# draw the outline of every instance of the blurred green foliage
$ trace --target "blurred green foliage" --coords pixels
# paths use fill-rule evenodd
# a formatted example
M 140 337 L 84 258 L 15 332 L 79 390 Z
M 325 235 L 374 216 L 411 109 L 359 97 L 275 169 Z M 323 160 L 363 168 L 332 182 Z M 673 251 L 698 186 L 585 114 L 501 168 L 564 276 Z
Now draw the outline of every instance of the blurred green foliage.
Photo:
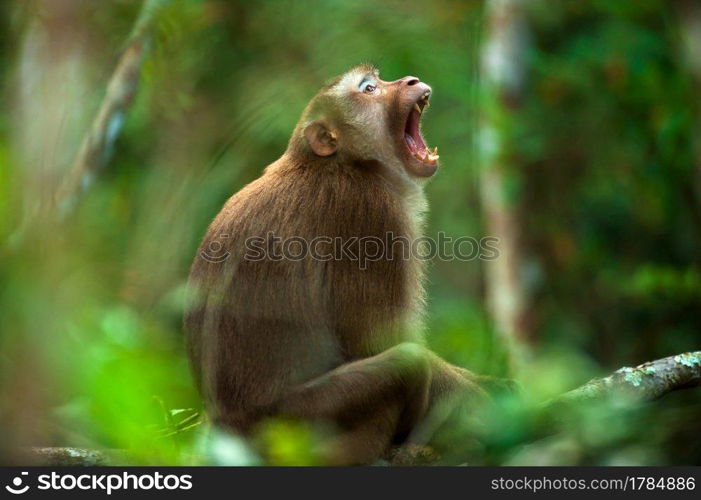
M 389 80 L 413 73 L 433 85 L 434 99 L 423 125 L 430 144 L 440 146 L 442 169 L 426 188 L 431 207 L 427 234 L 483 236 L 476 152 L 479 109 L 479 50 L 483 39 L 483 2 L 450 0 L 427 3 L 410 1 L 269 1 L 177 0 L 161 11 L 139 91 L 109 163 L 70 221 L 0 254 L 0 419 L 18 430 L 0 440 L 0 454 L 23 442 L 128 449 L 131 462 L 144 463 L 192 463 L 203 438 L 193 431 L 178 432 L 178 409 L 199 407 L 184 355 L 180 327 L 187 270 L 206 227 L 226 199 L 281 154 L 304 105 L 323 82 L 360 62 L 372 61 Z M 699 90 L 682 56 L 679 14 L 673 2 L 650 0 L 633 2 L 542 0 L 532 2 L 528 15 L 531 30 L 525 103 L 515 111 L 515 144 L 528 273 L 524 277 L 534 298 L 533 313 L 539 334 L 538 357 L 528 366 L 523 382 L 528 397 L 537 402 L 618 367 L 697 348 L 701 343 L 701 230 L 701 200 L 698 146 Z M 0 240 L 10 243 L 27 212 L 65 172 L 92 117 L 141 4 L 135 1 L 88 2 L 76 0 L 57 10 L 50 2 L 7 1 L 0 4 L 0 72 L 4 104 L 0 113 Z M 699 395 L 678 393 L 660 403 L 621 413 L 595 407 L 567 437 L 550 439 L 522 449 L 510 447 L 525 416 L 505 411 L 484 451 L 487 463 L 630 464 L 698 463 L 701 459 L 698 437 Z M 429 345 L 447 359 L 481 373 L 506 374 L 506 352 L 484 308 L 484 273 L 480 262 L 436 261 L 429 271 Z M 285 422 L 272 422 L 261 436 L 270 464 L 315 463 L 311 431 Z M 220 461 L 254 461 L 235 443 L 218 455 Z

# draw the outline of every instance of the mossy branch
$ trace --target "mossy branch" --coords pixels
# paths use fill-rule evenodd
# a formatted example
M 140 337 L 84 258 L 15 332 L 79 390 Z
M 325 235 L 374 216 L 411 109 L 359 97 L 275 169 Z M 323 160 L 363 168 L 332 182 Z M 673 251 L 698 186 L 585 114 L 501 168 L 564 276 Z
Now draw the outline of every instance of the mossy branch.
M 643 401 L 655 399 L 677 389 L 701 385 L 701 351 L 693 351 L 647 362 L 633 368 L 625 367 L 618 370 L 607 377 L 594 379 L 580 387 L 564 394 L 549 402 L 547 406 L 554 406 L 578 404 L 583 404 L 589 401 L 602 399 L 619 395 L 634 400 Z

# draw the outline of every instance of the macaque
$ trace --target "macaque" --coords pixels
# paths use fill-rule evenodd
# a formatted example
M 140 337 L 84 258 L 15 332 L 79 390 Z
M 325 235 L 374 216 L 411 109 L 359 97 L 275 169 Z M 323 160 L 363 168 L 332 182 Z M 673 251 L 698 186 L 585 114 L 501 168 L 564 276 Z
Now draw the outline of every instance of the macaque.
M 423 263 L 399 244 L 369 249 L 368 241 L 386 243 L 388 235 L 411 242 L 420 237 L 426 207 L 423 185 L 439 168 L 437 148 L 429 149 L 420 131 L 420 118 L 429 104 L 432 88 L 411 75 L 392 81 L 381 81 L 374 66 L 360 65 L 331 81 L 309 102 L 293 132 L 285 153 L 265 169 L 264 174 L 231 197 L 210 225 L 191 268 L 190 282 L 194 298 L 185 318 L 186 340 L 191 364 L 212 423 L 243 435 L 252 435 L 263 419 L 278 417 L 331 424 L 335 430 L 323 452 L 328 464 L 366 464 L 383 456 L 392 445 L 412 440 L 412 433 L 440 403 L 456 395 L 465 402 L 486 397 L 478 376 L 444 361 L 425 347 L 423 338 L 424 276 Z M 282 255 L 286 241 L 292 255 Z

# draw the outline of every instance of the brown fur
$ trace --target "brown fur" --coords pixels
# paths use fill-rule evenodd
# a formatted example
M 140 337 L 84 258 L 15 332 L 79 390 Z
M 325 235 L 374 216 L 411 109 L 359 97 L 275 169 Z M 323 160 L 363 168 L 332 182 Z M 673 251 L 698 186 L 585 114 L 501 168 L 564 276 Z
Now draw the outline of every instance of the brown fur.
M 420 261 L 403 259 L 401 247 L 395 247 L 381 259 L 369 262 L 364 270 L 352 259 L 255 261 L 244 259 L 246 239 L 255 236 L 301 237 L 308 241 L 321 235 L 342 238 L 376 236 L 384 240 L 388 233 L 413 240 L 420 236 L 425 203 L 420 180 L 412 175 L 396 132 L 404 122 L 415 91 L 402 80 L 379 83 L 383 92 L 375 98 L 338 86 L 374 69 L 363 65 L 332 81 L 310 102 L 292 136 L 287 151 L 257 179 L 230 198 L 207 231 L 199 252 L 207 252 L 213 242 L 221 243 L 230 256 L 221 262 L 211 262 L 198 255 L 193 264 L 190 279 L 196 297 L 185 321 L 187 344 L 193 369 L 214 422 L 246 435 L 266 416 L 281 415 L 332 420 L 340 429 L 327 458 L 334 463 L 361 463 L 379 457 L 394 439 L 408 435 L 440 396 L 459 389 L 478 391 L 469 372 L 449 365 L 422 347 L 423 269 Z M 318 157 L 305 136 L 305 128 L 318 121 L 339 142 L 333 154 Z

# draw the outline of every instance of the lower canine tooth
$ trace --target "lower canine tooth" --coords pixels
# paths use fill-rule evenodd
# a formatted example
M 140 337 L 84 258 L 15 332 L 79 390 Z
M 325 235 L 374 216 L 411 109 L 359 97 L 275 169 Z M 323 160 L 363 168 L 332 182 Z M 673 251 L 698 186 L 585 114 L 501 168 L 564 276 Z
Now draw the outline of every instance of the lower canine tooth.
M 414 109 L 420 113 L 421 113 L 421 109 L 416 102 L 414 105 Z

